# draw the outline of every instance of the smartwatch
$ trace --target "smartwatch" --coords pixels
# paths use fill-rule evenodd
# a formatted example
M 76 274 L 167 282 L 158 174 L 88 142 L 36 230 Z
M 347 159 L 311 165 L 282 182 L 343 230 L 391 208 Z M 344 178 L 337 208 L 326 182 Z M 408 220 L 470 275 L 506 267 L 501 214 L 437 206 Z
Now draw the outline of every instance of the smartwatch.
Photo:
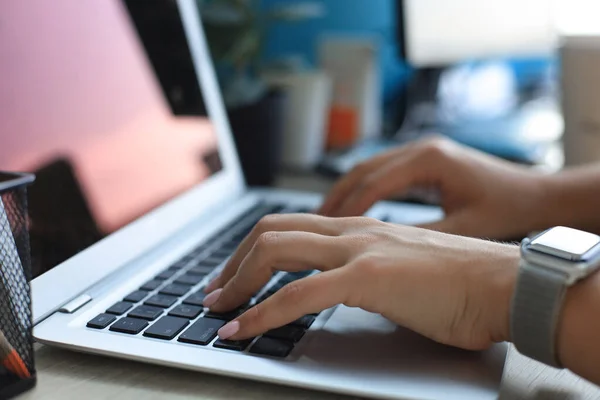
M 588 277 L 600 268 L 600 236 L 566 227 L 555 227 L 523 241 L 521 245 L 521 259 L 518 276 L 511 306 L 510 319 L 511 338 L 518 351 L 529 357 L 560 369 L 561 365 L 557 357 L 556 341 L 558 320 L 562 309 L 565 294 L 569 287 Z

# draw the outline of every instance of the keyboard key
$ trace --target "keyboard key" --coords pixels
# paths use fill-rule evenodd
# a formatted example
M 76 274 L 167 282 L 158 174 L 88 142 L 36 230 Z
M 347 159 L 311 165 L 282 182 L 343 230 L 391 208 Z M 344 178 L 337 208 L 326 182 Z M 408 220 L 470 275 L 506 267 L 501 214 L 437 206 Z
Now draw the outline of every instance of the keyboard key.
M 204 278 L 204 276 L 200 275 L 188 274 L 186 274 L 179 277 L 175 280 L 175 283 L 186 285 L 194 286 L 201 282 Z
M 175 263 L 169 267 L 169 270 L 172 270 L 177 271 L 183 268 L 188 265 L 193 258 L 193 257 L 186 256 Z
M 217 332 L 225 323 L 224 321 L 212 319 L 201 318 L 196 322 L 179 337 L 178 341 L 186 343 L 201 345 L 206 345 L 212 341 L 217 336 Z
M 295 326 L 291 326 L 287 325 L 289 326 L 285 326 L 271 330 L 265 333 L 264 336 L 273 338 L 286 340 L 294 342 L 298 342 L 303 336 L 305 332 L 305 329 Z
M 188 271 L 189 274 L 198 275 L 202 276 L 203 277 L 209 274 L 213 271 L 215 267 L 213 266 L 205 266 L 199 265 L 192 268 Z
M 271 356 L 280 358 L 284 358 L 288 356 L 294 346 L 291 342 L 267 337 L 260 337 L 254 344 L 250 349 L 249 352 L 255 354 Z
M 178 296 L 181 296 L 185 294 L 190 290 L 190 286 L 177 284 L 172 283 L 164 287 L 160 290 L 160 293 L 163 294 Z
M 160 280 L 167 280 L 177 273 L 177 270 L 172 269 L 168 269 L 155 276 L 155 279 Z
M 144 302 L 145 305 L 156 306 L 156 307 L 167 308 L 171 307 L 178 299 L 177 297 L 173 296 L 158 294 L 151 297 Z
M 108 309 L 107 308 L 106 313 L 118 315 L 120 316 L 133 307 L 134 303 L 122 301 L 115 304 Z
M 101 314 L 89 321 L 86 326 L 90 328 L 99 329 L 103 329 L 107 327 L 109 325 L 117 319 L 114 315 L 106 314 Z
M 140 290 L 139 290 L 129 294 L 128 296 L 124 298 L 124 301 L 133 302 L 131 303 L 136 303 L 144 299 L 149 293 L 148 291 Z
M 163 284 L 163 281 L 156 279 L 154 279 L 147 282 L 142 286 L 139 288 L 142 290 L 148 291 L 152 291 L 156 289 Z
M 132 334 L 136 334 L 140 333 L 143 329 L 147 327 L 149 323 L 144 320 L 133 318 L 122 318 L 112 325 L 108 330 L 121 333 Z
M 186 318 L 190 319 L 194 319 L 199 316 L 203 309 L 204 308 L 192 305 L 181 304 L 172 309 L 168 314 L 172 316 Z
M 238 247 L 239 246 L 230 242 L 225 242 L 220 245 L 218 251 L 224 253 L 228 253 L 229 255 L 233 255 L 233 254 L 237 249 Z
M 166 340 L 171 340 L 185 328 L 189 324 L 189 320 L 170 316 L 166 316 L 160 319 L 144 332 L 143 336 Z
M 210 254 L 210 257 L 217 259 L 221 259 L 223 260 L 231 256 L 232 252 L 230 251 L 226 248 L 218 248 Z
M 221 257 L 217 258 L 218 257 L 210 257 L 200 261 L 199 264 L 202 266 L 211 267 L 215 268 L 214 267 L 218 266 L 223 262 L 225 258 Z
M 225 321 L 230 321 L 234 319 L 240 315 L 246 310 L 247 306 L 247 304 L 244 305 L 239 307 L 231 311 L 223 313 L 218 313 L 209 311 L 205 316 L 206 318 L 210 318 L 219 319 Z
M 159 317 L 163 313 L 163 309 L 156 307 L 144 305 L 137 307 L 128 314 L 129 317 L 145 319 L 146 320 L 152 321 Z
M 254 338 L 238 341 L 221 340 L 221 339 L 217 340 L 213 345 L 213 347 L 237 351 L 244 351 L 253 340 Z
M 313 315 L 306 315 L 296 320 L 289 324 L 289 325 L 296 326 L 300 327 L 304 329 L 308 329 L 312 324 L 315 320 L 317 318 Z
M 203 305 L 203 301 L 206 295 L 203 291 L 198 291 L 184 299 L 183 302 L 185 304 L 198 306 L 202 306 Z

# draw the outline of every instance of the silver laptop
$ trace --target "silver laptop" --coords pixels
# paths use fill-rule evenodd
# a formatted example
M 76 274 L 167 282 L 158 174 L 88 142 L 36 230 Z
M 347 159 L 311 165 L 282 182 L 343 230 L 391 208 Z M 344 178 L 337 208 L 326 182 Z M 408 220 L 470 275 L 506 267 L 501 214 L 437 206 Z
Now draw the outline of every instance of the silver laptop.
M 208 116 L 177 118 L 170 114 L 124 7 L 119 2 L 52 2 L 50 8 L 70 8 L 61 11 L 90 21 L 79 22 L 80 38 L 69 34 L 71 19 L 59 24 L 71 48 L 58 48 L 44 68 L 50 79 L 61 74 L 53 60 L 67 70 L 92 53 L 94 61 L 78 67 L 79 80 L 63 87 L 63 101 L 72 101 L 76 111 L 63 118 L 89 118 L 78 127 L 90 131 L 87 145 L 82 144 L 74 157 L 92 209 L 102 229 L 114 232 L 32 281 L 35 333 L 37 341 L 54 346 L 208 373 L 368 397 L 392 399 L 497 399 L 507 347 L 499 344 L 484 352 L 467 352 L 440 345 L 400 327 L 378 315 L 341 306 L 301 318 L 271 336 L 279 346 L 256 346 L 263 337 L 241 342 L 219 341 L 215 331 L 244 310 L 215 315 L 202 308 L 203 286 L 214 276 L 252 226 L 265 214 L 307 212 L 320 204 L 321 195 L 270 189 L 252 189 L 245 185 L 194 0 L 177 0 L 177 4 Z M 368 212 L 373 217 L 410 225 L 440 218 L 440 209 L 414 205 L 379 203 Z M 279 272 L 251 301 L 249 306 L 263 300 L 289 282 L 302 278 L 305 274 Z M 219 162 L 198 169 L 198 152 L 218 153 Z M 116 138 L 128 137 L 129 148 L 110 146 L 112 134 Z M 146 206 L 143 216 L 136 216 L 133 206 Z M 98 102 L 110 89 L 115 91 L 109 101 Z M 42 38 L 52 36 L 51 26 Z M 91 118 L 95 113 L 107 114 L 100 118 Z M 95 143 L 94 132 L 103 132 Z

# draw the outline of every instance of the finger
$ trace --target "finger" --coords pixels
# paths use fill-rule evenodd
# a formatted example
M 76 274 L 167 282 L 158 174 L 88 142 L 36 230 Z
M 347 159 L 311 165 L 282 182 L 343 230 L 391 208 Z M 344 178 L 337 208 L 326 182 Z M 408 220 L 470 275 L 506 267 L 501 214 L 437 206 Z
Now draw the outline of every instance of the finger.
M 215 295 L 209 295 L 205 300 L 205 306 L 216 312 L 222 312 L 231 310 L 245 303 L 271 279 L 274 272 L 278 270 L 292 272 L 305 270 L 318 269 L 323 271 L 337 268 L 346 263 L 350 255 L 350 250 L 339 237 L 334 237 L 304 232 L 268 232 L 261 235 L 238 269 L 236 274 L 225 284 L 222 291 Z
M 316 213 L 323 215 L 331 216 L 358 182 L 365 176 L 380 168 L 391 160 L 399 156 L 400 149 L 394 149 L 356 166 L 348 173 L 337 182 L 327 196 L 323 204 Z
M 387 164 L 382 168 L 364 177 L 362 181 L 357 183 L 353 189 L 339 207 L 336 216 L 353 216 L 362 215 L 378 201 L 388 198 L 393 195 L 405 192 L 420 181 L 424 175 L 424 170 L 421 160 L 423 159 L 414 154 L 407 157 L 402 157 L 395 161 Z
M 221 273 L 206 287 L 205 292 L 209 293 L 224 286 L 236 273 L 241 263 L 252 248 L 260 235 L 266 232 L 298 231 L 311 232 L 327 236 L 336 236 L 341 233 L 342 225 L 340 221 L 313 214 L 285 214 L 283 215 L 272 215 L 265 217 L 259 221 L 252 231 L 242 242 L 228 262 Z
M 265 301 L 253 307 L 237 318 L 219 330 L 219 335 L 222 339 L 239 340 L 256 336 L 269 330 L 289 323 L 305 315 L 319 312 L 339 304 L 346 302 L 356 285 L 350 279 L 344 268 L 340 268 L 311 276 L 289 284 L 284 287 Z

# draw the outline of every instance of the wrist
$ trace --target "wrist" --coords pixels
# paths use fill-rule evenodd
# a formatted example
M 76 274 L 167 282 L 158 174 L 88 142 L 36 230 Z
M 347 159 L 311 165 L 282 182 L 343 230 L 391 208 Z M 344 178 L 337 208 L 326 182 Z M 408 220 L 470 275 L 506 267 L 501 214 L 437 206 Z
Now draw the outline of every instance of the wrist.
M 492 254 L 486 254 L 486 263 L 488 267 L 482 270 L 484 277 L 479 277 L 475 279 L 475 284 L 478 288 L 480 301 L 482 305 L 482 318 L 485 318 L 485 324 L 486 328 L 489 333 L 491 342 L 499 342 L 510 341 L 510 312 L 512 299 L 516 284 L 520 260 L 520 251 L 519 246 L 490 243 L 493 247 Z
M 490 293 L 495 294 L 488 299 L 493 303 L 489 306 L 492 311 L 490 324 L 491 330 L 491 337 L 494 342 L 503 342 L 511 340 L 510 333 L 510 316 L 512 300 L 516 285 L 521 256 L 519 246 L 503 246 L 496 261 L 493 271 L 490 275 Z
M 539 207 L 536 215 L 537 219 L 536 230 L 541 230 L 556 226 L 567 226 L 590 231 L 594 231 L 594 220 L 596 213 L 597 205 L 595 200 L 590 201 L 590 196 L 582 191 L 577 179 L 578 174 L 575 170 L 569 171 L 568 170 L 555 174 L 540 177 L 540 184 L 542 197 L 539 201 Z

